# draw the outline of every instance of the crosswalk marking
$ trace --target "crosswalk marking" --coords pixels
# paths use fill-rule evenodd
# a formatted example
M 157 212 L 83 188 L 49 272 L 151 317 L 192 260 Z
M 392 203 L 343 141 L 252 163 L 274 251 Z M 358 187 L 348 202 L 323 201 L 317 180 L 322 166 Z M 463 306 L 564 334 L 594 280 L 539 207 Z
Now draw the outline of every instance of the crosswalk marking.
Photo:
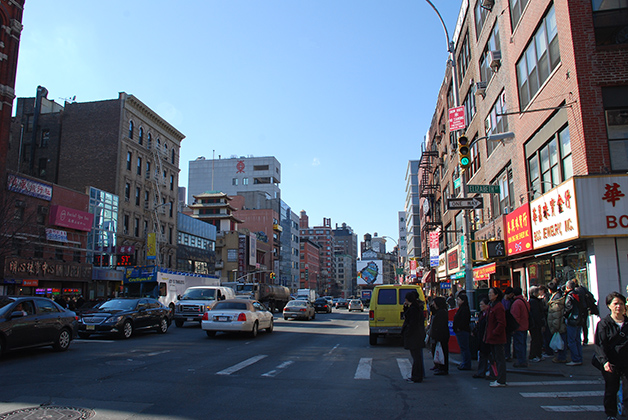
M 569 405 L 567 406 L 542 406 L 540 407 L 546 411 L 553 412 L 603 412 L 605 408 L 601 405 Z
M 261 375 L 263 377 L 274 377 L 282 370 L 294 363 L 293 361 L 286 361 L 277 366 L 276 369 L 274 369 L 266 373 Z
M 372 362 L 372 358 L 361 358 L 355 373 L 354 379 L 359 380 L 370 379 L 371 370 Z
M 411 372 L 412 366 L 408 358 L 397 358 L 397 363 L 402 376 L 404 379 L 412 377 L 411 376 Z
M 246 360 L 228 368 L 223 370 L 216 373 L 216 375 L 229 375 L 255 363 L 268 356 L 266 355 L 259 355 L 250 358 Z
M 579 381 L 547 381 L 525 382 L 507 382 L 509 386 L 545 386 L 566 385 L 590 385 L 595 384 L 602 385 L 603 382 L 596 380 L 583 380 Z
M 525 398 L 565 398 L 588 397 L 595 397 L 604 395 L 604 391 L 574 391 L 572 392 L 547 392 L 527 393 L 523 392 L 519 394 Z

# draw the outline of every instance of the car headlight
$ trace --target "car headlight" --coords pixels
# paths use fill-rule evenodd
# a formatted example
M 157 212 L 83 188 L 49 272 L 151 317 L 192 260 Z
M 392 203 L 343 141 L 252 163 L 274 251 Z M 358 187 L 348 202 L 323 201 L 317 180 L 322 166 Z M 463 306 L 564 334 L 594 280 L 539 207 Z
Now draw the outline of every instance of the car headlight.
M 107 318 L 104 322 L 104 324 L 115 324 L 122 320 L 125 317 L 123 316 L 114 316 Z

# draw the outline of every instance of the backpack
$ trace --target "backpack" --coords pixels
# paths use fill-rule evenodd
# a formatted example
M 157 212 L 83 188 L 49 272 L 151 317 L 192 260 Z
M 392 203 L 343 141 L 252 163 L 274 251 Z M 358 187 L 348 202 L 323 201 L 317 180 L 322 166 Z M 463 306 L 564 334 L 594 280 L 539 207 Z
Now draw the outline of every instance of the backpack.
M 565 312 L 565 320 L 567 325 L 572 326 L 582 326 L 583 317 L 582 314 L 586 312 L 586 308 L 583 303 L 580 299 L 580 295 L 575 290 L 568 293 L 566 299 L 566 303 L 571 297 L 574 301 L 572 306 L 570 312 Z
M 505 311 L 506 323 L 506 327 L 505 329 L 507 334 L 511 334 L 519 328 L 519 324 L 511 313 L 510 309 L 509 309 Z
M 590 314 L 599 316 L 599 309 L 597 305 L 597 302 L 595 298 L 590 291 L 584 289 L 584 299 L 583 301 Z

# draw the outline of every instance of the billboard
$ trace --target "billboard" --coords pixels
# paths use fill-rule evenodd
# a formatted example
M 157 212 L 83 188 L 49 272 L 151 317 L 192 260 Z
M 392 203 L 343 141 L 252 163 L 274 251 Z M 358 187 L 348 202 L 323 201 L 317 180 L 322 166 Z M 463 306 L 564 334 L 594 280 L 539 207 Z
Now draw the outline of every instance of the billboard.
M 357 261 L 357 269 L 358 273 L 357 278 L 357 285 L 372 285 L 383 284 L 382 260 L 371 260 L 369 261 Z

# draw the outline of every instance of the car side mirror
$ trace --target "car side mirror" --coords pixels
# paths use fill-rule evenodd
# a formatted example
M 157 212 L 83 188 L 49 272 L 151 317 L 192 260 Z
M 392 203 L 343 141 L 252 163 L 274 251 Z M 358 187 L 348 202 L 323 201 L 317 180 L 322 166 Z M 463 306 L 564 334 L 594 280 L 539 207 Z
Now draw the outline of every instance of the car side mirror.
M 10 318 L 11 319 L 23 317 L 26 315 L 22 312 L 20 311 L 16 311 L 11 313 Z
M 181 300 L 181 295 L 179 295 L 181 294 L 177 295 L 177 300 Z

